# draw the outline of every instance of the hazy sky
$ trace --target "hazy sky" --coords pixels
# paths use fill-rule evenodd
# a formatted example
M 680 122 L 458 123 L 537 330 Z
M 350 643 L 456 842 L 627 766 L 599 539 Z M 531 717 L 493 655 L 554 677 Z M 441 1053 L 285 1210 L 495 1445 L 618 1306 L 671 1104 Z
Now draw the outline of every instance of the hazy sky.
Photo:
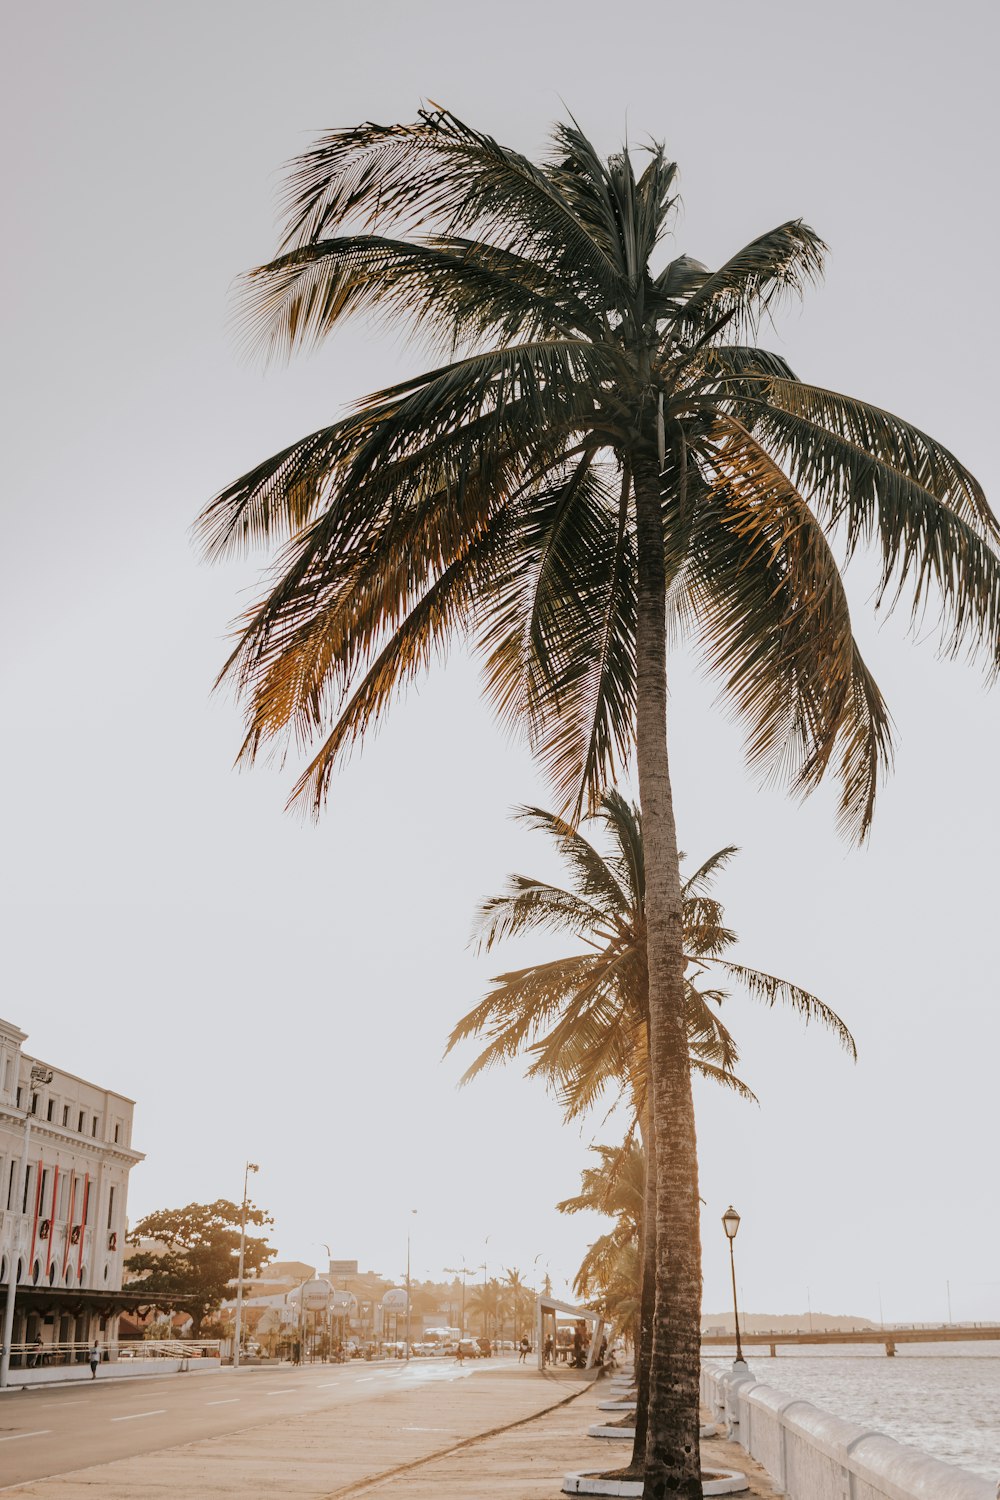
M 465 1263 L 571 1273 L 600 1222 L 560 1218 L 552 1203 L 575 1190 L 589 1141 L 615 1139 L 616 1121 L 562 1129 L 556 1106 L 512 1069 L 458 1093 L 459 1060 L 440 1061 L 447 1032 L 498 968 L 555 952 L 543 943 L 483 962 L 466 947 L 473 906 L 512 869 L 555 874 L 549 855 L 507 819 L 511 804 L 548 798 L 524 750 L 506 742 L 478 697 L 475 667 L 457 654 L 406 699 L 336 782 L 324 822 L 309 826 L 282 812 L 293 769 L 231 770 L 241 731 L 235 706 L 210 694 L 231 618 L 253 593 L 260 559 L 213 570 L 198 559 L 188 529 L 201 506 L 226 480 L 417 364 L 395 337 L 352 326 L 318 355 L 266 373 L 238 360 L 231 331 L 231 279 L 275 249 L 275 196 L 284 162 L 323 127 L 409 118 L 430 97 L 529 153 L 543 148 L 547 122 L 569 106 L 604 150 L 654 134 L 680 160 L 685 208 L 676 248 L 713 265 L 763 229 L 802 215 L 831 245 L 827 282 L 781 319 L 772 339 L 800 374 L 895 409 L 952 446 L 1000 500 L 996 437 L 996 24 L 990 4 L 530 3 L 64 3 L 6 7 L 5 373 L 3 1013 L 26 1030 L 38 1055 L 137 1098 L 131 1213 L 238 1192 L 246 1155 L 261 1163 L 257 1197 L 274 1211 L 281 1253 L 317 1261 L 321 1243 L 394 1276 L 412 1226 L 415 1275 Z M 1000 1318 L 996 1152 L 998 1021 L 994 964 L 998 708 L 974 667 L 936 661 L 933 638 L 909 641 L 904 617 L 876 627 L 862 568 L 852 575 L 858 634 L 896 717 L 900 753 L 865 852 L 838 841 L 829 791 L 800 806 L 744 775 L 740 736 L 688 659 L 671 669 L 672 748 L 682 844 L 696 858 L 732 841 L 744 851 L 720 886 L 746 961 L 790 976 L 824 996 L 854 1027 L 861 1055 L 854 1068 L 826 1036 L 734 998 L 728 1011 L 760 1109 L 699 1089 L 707 1310 L 728 1303 L 722 1212 L 731 1200 L 745 1216 L 736 1251 L 747 1309 L 853 1311 L 889 1319 L 945 1317 L 948 1279 L 955 1318 Z

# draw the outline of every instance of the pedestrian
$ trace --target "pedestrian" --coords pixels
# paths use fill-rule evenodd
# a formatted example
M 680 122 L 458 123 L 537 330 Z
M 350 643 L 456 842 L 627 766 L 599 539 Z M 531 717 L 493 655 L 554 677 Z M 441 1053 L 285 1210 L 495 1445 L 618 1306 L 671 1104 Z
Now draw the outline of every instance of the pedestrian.
M 530 1352 L 530 1343 L 525 1335 L 520 1342 L 518 1363 L 526 1363 L 528 1353 Z
M 543 1364 L 547 1366 L 552 1363 L 554 1351 L 554 1341 L 552 1335 L 547 1335 L 544 1341 L 543 1350 Z
M 96 1338 L 89 1352 L 89 1362 L 91 1371 L 92 1379 L 96 1379 L 100 1358 L 100 1350 L 98 1341 Z

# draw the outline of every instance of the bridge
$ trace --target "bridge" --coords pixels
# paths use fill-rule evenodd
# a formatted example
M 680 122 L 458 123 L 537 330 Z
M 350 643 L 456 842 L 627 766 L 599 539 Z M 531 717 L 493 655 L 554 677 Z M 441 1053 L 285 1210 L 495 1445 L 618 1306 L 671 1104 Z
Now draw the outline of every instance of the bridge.
M 766 1331 L 740 1333 L 743 1347 L 769 1345 L 770 1356 L 775 1358 L 777 1346 L 800 1345 L 838 1345 L 883 1344 L 887 1356 L 895 1356 L 898 1343 L 968 1342 L 969 1341 L 1000 1341 L 1000 1325 L 946 1325 L 927 1327 L 919 1326 L 825 1331 L 800 1330 L 792 1332 Z M 702 1333 L 702 1347 L 714 1345 L 732 1347 L 736 1344 L 734 1333 Z

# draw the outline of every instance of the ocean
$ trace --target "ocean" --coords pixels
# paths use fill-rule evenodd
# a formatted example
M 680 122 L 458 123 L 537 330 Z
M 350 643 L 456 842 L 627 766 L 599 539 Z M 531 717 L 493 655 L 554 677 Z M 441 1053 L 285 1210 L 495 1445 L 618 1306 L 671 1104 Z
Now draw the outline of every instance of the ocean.
M 775 1359 L 755 1345 L 745 1351 L 750 1370 L 758 1380 L 866 1427 L 874 1428 L 938 1458 L 991 1479 L 1000 1481 L 1000 1342 L 959 1342 L 944 1344 L 899 1344 L 895 1358 L 888 1358 L 880 1346 L 858 1346 L 846 1354 L 842 1346 L 821 1350 L 811 1347 L 779 1349 Z M 710 1359 L 725 1358 L 727 1351 L 713 1348 Z

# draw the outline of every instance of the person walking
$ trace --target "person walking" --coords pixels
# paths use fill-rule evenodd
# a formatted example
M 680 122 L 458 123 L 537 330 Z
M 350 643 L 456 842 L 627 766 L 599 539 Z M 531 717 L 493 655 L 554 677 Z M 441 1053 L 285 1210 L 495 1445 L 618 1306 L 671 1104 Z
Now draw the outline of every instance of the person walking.
M 527 1357 L 530 1350 L 530 1342 L 525 1335 L 520 1341 L 518 1363 L 526 1363 Z
M 89 1362 L 91 1371 L 92 1379 L 96 1379 L 98 1368 L 100 1361 L 100 1350 L 98 1341 L 96 1338 L 89 1352 Z
M 547 1335 L 544 1341 L 543 1348 L 543 1364 L 547 1366 L 553 1362 L 554 1348 L 554 1341 L 552 1335 Z

